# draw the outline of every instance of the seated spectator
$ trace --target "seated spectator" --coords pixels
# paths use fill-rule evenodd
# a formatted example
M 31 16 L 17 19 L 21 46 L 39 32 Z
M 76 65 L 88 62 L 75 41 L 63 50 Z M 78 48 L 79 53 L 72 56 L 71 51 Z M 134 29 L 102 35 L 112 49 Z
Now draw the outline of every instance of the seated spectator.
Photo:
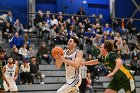
M 94 26 L 96 26 L 95 30 L 96 34 L 100 34 L 101 35 L 103 31 L 102 30 L 102 26 L 98 23 Z
M 27 43 L 24 43 L 23 48 L 22 46 L 19 50 L 19 55 L 20 53 L 23 57 L 28 59 L 29 57 L 28 56 Z
M 51 26 L 56 25 L 58 26 L 58 21 L 55 16 L 56 15 L 52 15 L 51 22 Z
M 122 42 L 122 46 L 120 46 L 121 52 L 122 50 L 122 55 L 124 59 L 125 61 L 125 59 L 129 59 L 130 57 L 130 53 L 129 55 L 130 51 L 130 50 L 127 43 L 126 44 L 126 40 L 123 40 Z
M 13 35 L 13 27 L 8 21 L 5 26 L 3 28 L 3 34 L 2 32 L 3 39 L 6 39 L 7 43 L 8 41 L 11 42 L 11 39 Z
M 137 75 L 138 73 L 138 55 L 134 55 L 132 58 L 131 63 L 130 61 L 130 66 L 131 70 L 135 71 L 134 75 Z
M 122 44 L 122 38 L 120 34 L 120 33 L 117 32 L 115 35 L 114 40 L 120 41 L 121 46 Z
M 47 63 L 50 64 L 50 60 L 49 51 L 47 47 L 45 42 L 43 42 L 45 41 L 41 42 L 41 44 L 38 50 L 37 56 L 39 60 L 39 64 L 41 64 L 42 59 L 43 60 Z
M 102 36 L 101 39 L 101 43 L 103 43 L 107 40 L 111 40 L 110 36 L 109 35 L 106 31 L 104 31 Z
M 10 44 L 10 48 L 12 48 L 13 44 L 14 46 L 15 44 L 18 49 L 21 47 L 22 47 L 23 43 L 23 38 L 19 36 L 19 33 L 17 32 L 16 31 L 15 36 L 12 37 Z
M 13 25 L 13 26 L 15 30 L 15 32 L 18 32 L 20 34 L 18 35 L 23 35 L 23 27 L 22 23 L 20 23 L 19 19 L 16 19 L 16 21 Z
M 138 33 L 133 21 L 132 17 L 130 20 L 129 18 L 127 25 L 127 29 L 128 29 L 130 34 L 132 35 L 133 34 L 137 34 Z
M 95 34 L 97 35 L 93 38 L 93 40 L 92 44 L 97 44 L 99 47 L 101 43 L 101 36 L 99 34 Z
M 14 18 L 12 14 L 12 11 L 8 11 L 7 13 L 6 22 L 9 22 L 12 26 L 14 23 Z
M 14 60 L 15 61 L 16 61 L 19 66 L 22 64 L 23 56 L 20 54 L 19 53 L 18 48 L 15 48 L 13 52 L 11 53 L 10 58 L 11 56 Z
M 103 32 L 106 31 L 108 33 L 106 34 L 114 33 L 112 28 L 108 26 L 110 25 L 107 23 L 106 22 L 104 29 L 103 27 Z
M 28 51 L 28 57 L 30 58 L 34 56 L 36 56 L 35 52 L 31 46 Z
M 27 44 L 27 48 L 28 50 L 31 43 L 28 33 L 24 33 L 23 39 L 24 41 L 22 42 Z
M 23 63 L 20 68 L 20 75 L 21 83 L 24 84 L 32 84 L 30 72 L 30 66 L 27 59 L 25 59 L 24 58 Z
M 39 65 L 37 61 L 36 57 L 33 57 L 31 58 L 30 71 L 32 79 L 32 83 L 34 83 L 34 79 L 35 77 L 39 77 L 41 85 L 42 84 L 44 84 L 42 74 L 43 73 L 39 72 Z

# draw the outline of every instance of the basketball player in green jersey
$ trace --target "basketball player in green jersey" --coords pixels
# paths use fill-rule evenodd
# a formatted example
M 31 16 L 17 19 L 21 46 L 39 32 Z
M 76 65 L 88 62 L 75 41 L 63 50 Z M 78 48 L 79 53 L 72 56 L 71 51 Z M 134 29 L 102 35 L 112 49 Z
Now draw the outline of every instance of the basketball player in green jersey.
M 108 69 L 110 73 L 105 77 L 110 78 L 112 77 L 112 79 L 107 88 L 105 91 L 105 93 L 114 93 L 118 92 L 121 88 L 125 90 L 125 93 L 136 93 L 135 84 L 134 78 L 133 77 L 128 69 L 125 64 L 124 65 L 122 61 L 114 51 L 113 53 L 113 43 L 109 42 L 111 41 L 106 41 L 105 43 L 100 46 L 101 55 L 99 59 L 87 61 L 88 62 L 83 62 L 82 65 L 95 65 L 100 63 L 101 62 L 105 64 L 105 65 Z
M 5 93 L 5 91 L 3 85 L 3 80 L 5 80 L 8 86 L 9 86 L 9 85 L 4 75 L 4 73 L 2 67 L 3 69 L 1 60 L 0 61 L 0 93 Z M 3 57 L 5 53 L 4 50 L 0 50 L 0 59 L 1 59 L 2 55 Z

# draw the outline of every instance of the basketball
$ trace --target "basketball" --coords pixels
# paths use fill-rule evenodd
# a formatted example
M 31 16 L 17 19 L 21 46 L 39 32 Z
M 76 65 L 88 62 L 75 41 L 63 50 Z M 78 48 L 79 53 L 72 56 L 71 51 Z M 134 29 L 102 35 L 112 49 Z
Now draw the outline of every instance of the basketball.
M 51 52 L 53 58 L 55 58 L 56 54 L 57 55 L 63 56 L 64 54 L 63 49 L 60 47 L 54 47 Z

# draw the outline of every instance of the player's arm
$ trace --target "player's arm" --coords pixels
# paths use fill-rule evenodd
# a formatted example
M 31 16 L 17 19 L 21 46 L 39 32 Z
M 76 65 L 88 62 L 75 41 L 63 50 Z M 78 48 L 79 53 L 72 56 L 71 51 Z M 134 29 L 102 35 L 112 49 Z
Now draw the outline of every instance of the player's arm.
M 82 65 L 94 65 L 99 64 L 98 59 L 94 59 L 96 60 L 85 61 L 87 62 L 82 62 Z
M 80 68 L 78 67 L 80 66 L 82 61 L 83 61 L 83 52 L 81 51 L 77 51 L 75 60 L 68 60 L 63 57 L 62 56 L 62 61 L 66 64 L 76 68 Z
M 15 81 L 18 77 L 18 66 L 16 64 L 16 69 L 14 79 Z
M 58 59 L 56 59 L 55 64 L 56 68 L 60 69 L 61 65 L 62 67 L 63 62 Z
M 122 67 L 123 63 L 121 59 L 119 58 L 118 58 L 115 60 L 116 64 L 116 65 L 114 69 L 111 73 L 107 75 L 108 78 L 111 77 Z
M 5 81 L 8 86 L 9 86 L 9 84 L 4 74 L 6 70 L 6 69 L 5 65 L 2 69 L 1 67 L 2 73 L 2 77 L 4 81 Z

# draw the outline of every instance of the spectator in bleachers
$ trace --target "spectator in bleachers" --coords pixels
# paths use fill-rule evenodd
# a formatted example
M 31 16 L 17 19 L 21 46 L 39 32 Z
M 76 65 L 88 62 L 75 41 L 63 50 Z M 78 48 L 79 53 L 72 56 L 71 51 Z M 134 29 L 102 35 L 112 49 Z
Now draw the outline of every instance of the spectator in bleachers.
M 17 61 L 17 64 L 20 66 L 22 62 L 23 57 L 20 53 L 19 55 L 19 51 L 18 48 L 15 48 L 13 52 L 12 51 L 11 55 L 8 55 L 14 59 L 14 61 Z
M 31 43 L 28 33 L 24 33 L 23 39 L 23 43 L 26 43 L 27 44 L 27 48 L 28 50 Z
M 96 33 L 101 35 L 102 33 L 102 27 L 98 22 L 96 25 L 95 31 Z
M 122 55 L 124 59 L 125 61 L 125 59 L 129 59 L 130 57 L 130 50 L 127 43 L 126 44 L 126 40 L 123 40 L 122 42 L 122 46 L 120 46 L 120 50 L 122 51 Z
M 113 27 L 114 31 L 115 31 L 119 32 L 120 26 L 120 25 L 117 19 L 114 19 L 113 22 Z
M 60 44 L 59 37 L 60 36 L 58 32 L 57 31 L 57 25 L 55 23 L 50 31 L 49 37 L 53 45 L 54 44 Z
M 31 57 L 30 71 L 32 79 L 32 83 L 34 83 L 34 78 L 39 77 L 41 85 L 42 84 L 44 84 L 42 74 L 39 70 L 39 65 L 37 61 L 36 57 Z
M 138 33 L 135 25 L 132 18 L 128 20 L 127 25 L 127 29 L 128 29 L 130 34 L 132 35 L 133 34 L 137 34 Z
M 91 26 L 89 18 L 85 18 L 83 21 L 83 25 L 85 26 L 85 29 L 87 32 L 88 28 L 91 28 Z
M 100 46 L 101 44 L 101 36 L 99 34 L 95 34 L 97 35 L 93 38 L 93 40 L 92 44 L 97 44 L 97 46 Z
M 106 31 L 104 31 L 102 36 L 101 39 L 101 43 L 103 43 L 107 40 L 111 40 L 110 36 L 109 35 Z
M 30 58 L 34 56 L 36 56 L 35 52 L 31 46 L 28 51 L 28 57 Z
M 96 29 L 96 25 L 92 24 L 91 28 L 91 32 L 94 34 L 96 34 L 96 30 L 94 29 Z
M 35 21 L 35 25 L 39 26 L 38 27 L 42 25 L 42 23 L 44 20 L 43 14 L 42 10 L 38 10 L 38 14 L 36 16 Z
M 4 40 L 5 38 L 8 43 L 8 41 L 11 42 L 11 38 L 12 38 L 14 30 L 13 32 L 13 25 L 11 25 L 8 21 L 3 28 L 3 34 L 2 32 L 3 38 Z
M 65 22 L 62 15 L 59 15 L 58 18 L 58 26 L 61 27 L 62 27 Z
M 40 65 L 42 60 L 43 60 L 48 64 L 50 64 L 50 60 L 49 51 L 47 47 L 48 47 L 44 41 L 42 41 L 40 46 L 39 47 L 37 55 L 39 62 Z
M 86 52 L 89 54 L 92 54 L 90 55 L 94 58 L 92 59 L 97 59 L 99 54 L 100 54 L 99 46 L 96 44 L 94 44 L 94 47 L 90 49 L 88 49 L 90 50 Z
M 51 21 L 50 14 L 46 11 L 46 14 L 44 16 L 44 20 L 50 27 Z
M 119 41 L 120 43 L 121 46 L 122 44 L 122 38 L 120 34 L 121 33 L 116 32 L 114 39 L 115 40 Z
M 133 54 L 132 59 L 130 63 L 130 66 L 131 70 L 135 71 L 134 75 L 137 75 L 138 73 L 138 55 L 134 55 Z
M 66 38 L 70 39 L 71 37 L 76 35 L 76 32 L 75 34 L 73 26 L 70 26 L 70 30 L 68 32 L 68 37 Z
M 107 34 L 114 33 L 112 28 L 110 27 L 108 23 L 106 23 L 104 29 L 103 27 L 103 32 L 107 32 Z
M 85 32 L 84 29 L 80 29 L 78 33 L 77 34 L 77 35 L 79 39 L 81 44 L 84 44 L 84 36 Z
M 19 54 L 20 54 L 24 57 L 22 58 L 27 58 L 28 59 L 29 58 L 28 55 L 27 43 L 22 44 L 24 45 L 19 49 Z
M 7 56 L 9 57 L 12 53 L 12 51 L 13 53 L 16 47 L 17 49 L 16 45 L 13 45 L 11 49 L 10 47 L 10 51 L 9 49 Z
M 77 15 L 85 15 L 85 10 L 84 12 L 83 7 L 80 7 L 78 13 L 77 11 Z
M 83 44 L 92 45 L 92 41 L 95 36 L 95 33 L 94 35 L 92 31 L 91 33 L 91 28 L 88 28 L 86 32 L 84 34 L 84 39 L 85 43 Z
M 102 23 L 100 19 L 99 18 L 95 18 L 94 25 L 99 24 L 101 27 L 102 25 Z
M 10 43 L 10 47 L 11 49 L 13 45 L 17 45 L 16 46 L 18 49 L 21 47 L 22 47 L 23 43 L 24 42 L 22 37 L 20 37 L 18 32 L 16 32 L 14 36 L 12 38 Z
M 18 35 L 23 35 L 23 27 L 22 22 L 21 24 L 19 19 L 16 19 L 16 21 L 13 25 L 13 26 L 15 30 L 15 32 L 18 32 L 20 34 Z
M 12 26 L 14 23 L 14 18 L 12 14 L 12 11 L 8 11 L 6 19 L 6 22 L 9 22 Z
M 66 44 L 68 39 L 67 38 L 67 32 L 64 28 L 64 26 L 61 26 L 59 31 L 60 37 L 59 35 L 61 44 Z
M 25 59 L 24 58 L 23 63 L 20 67 L 20 77 L 22 84 L 32 84 L 30 71 L 30 67 L 29 63 L 27 59 Z
M 66 22 L 66 26 L 67 30 L 69 30 L 71 25 L 72 25 L 72 23 L 70 19 L 67 19 Z
M 56 15 L 52 15 L 51 22 L 51 26 L 56 25 L 58 26 L 58 21 L 56 17 L 54 16 Z

